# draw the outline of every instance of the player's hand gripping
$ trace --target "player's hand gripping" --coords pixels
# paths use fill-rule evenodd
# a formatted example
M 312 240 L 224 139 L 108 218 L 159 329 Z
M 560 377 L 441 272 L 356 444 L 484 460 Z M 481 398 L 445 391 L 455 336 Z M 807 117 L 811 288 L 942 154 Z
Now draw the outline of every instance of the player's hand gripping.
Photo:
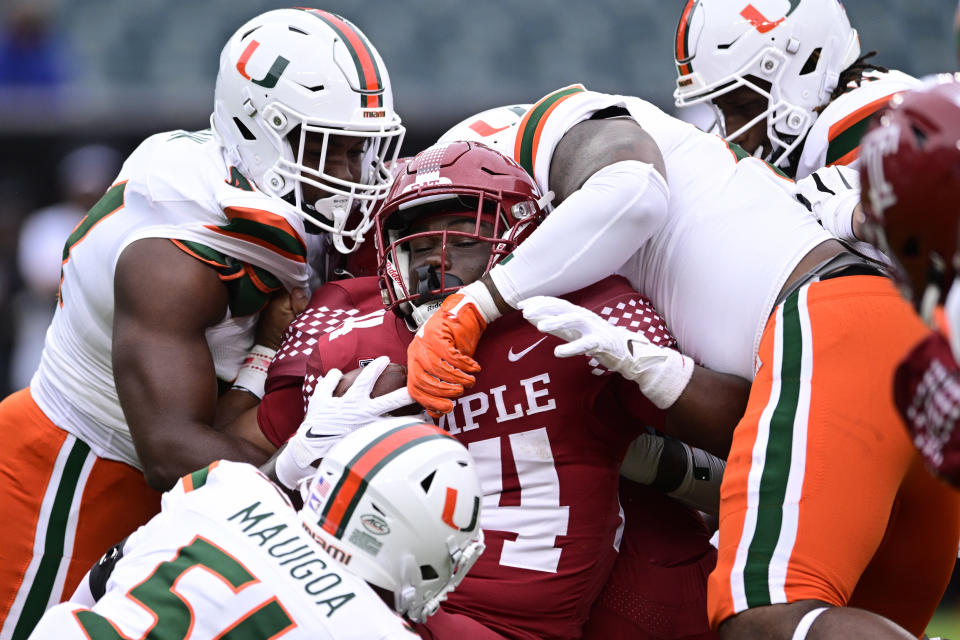
M 411 397 L 435 418 L 453 409 L 452 398 L 456 398 L 476 382 L 472 374 L 481 371 L 480 365 L 472 358 L 480 338 L 488 323 L 498 317 L 499 313 L 484 284 L 477 281 L 446 298 L 440 307 L 419 329 L 408 347 L 407 386 Z
M 849 241 L 860 240 L 855 233 L 854 224 L 855 209 L 860 201 L 860 185 L 858 172 L 842 165 L 821 168 L 805 178 L 796 182 L 796 197 L 806 207 L 822 226 L 841 239 Z
M 374 421 L 387 413 L 413 403 L 405 387 L 374 398 L 370 397 L 374 385 L 391 360 L 386 356 L 381 356 L 366 365 L 346 392 L 338 397 L 333 395 L 343 374 L 339 369 L 332 369 L 318 382 L 311 396 L 305 417 L 297 431 L 288 441 L 276 457 L 275 467 L 277 479 L 290 489 L 295 489 L 299 482 L 312 476 L 315 471 L 314 462 L 324 457 L 331 447 L 345 435 Z
M 606 368 L 636 382 L 645 396 L 659 408 L 665 409 L 674 403 L 688 384 L 694 368 L 693 360 L 673 349 L 654 345 L 643 335 L 609 323 L 593 312 L 562 299 L 545 296 L 535 296 L 520 302 L 524 317 L 539 330 L 567 341 L 555 348 L 554 355 L 561 358 L 582 355 L 592 356 Z

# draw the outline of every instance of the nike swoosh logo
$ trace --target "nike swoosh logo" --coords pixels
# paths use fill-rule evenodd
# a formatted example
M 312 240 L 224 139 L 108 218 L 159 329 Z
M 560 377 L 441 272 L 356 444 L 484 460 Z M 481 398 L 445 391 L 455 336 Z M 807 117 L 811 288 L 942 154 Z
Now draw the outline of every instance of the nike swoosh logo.
M 510 362 L 515 362 L 522 358 L 542 342 L 548 338 L 545 336 L 525 349 L 515 354 L 511 346 L 507 356 Z

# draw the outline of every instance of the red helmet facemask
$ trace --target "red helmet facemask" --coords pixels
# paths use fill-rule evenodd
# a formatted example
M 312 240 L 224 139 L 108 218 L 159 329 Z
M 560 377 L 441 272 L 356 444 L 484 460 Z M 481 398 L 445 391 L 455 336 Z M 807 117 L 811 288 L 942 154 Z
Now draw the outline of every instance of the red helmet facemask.
M 861 142 L 860 165 L 862 200 L 866 216 L 867 239 L 883 250 L 894 262 L 894 275 L 905 294 L 928 320 L 956 275 L 956 267 L 960 213 L 960 83 L 950 81 L 895 96 L 887 109 L 877 116 Z
M 446 269 L 448 246 L 458 241 L 480 243 L 490 248 L 483 274 L 511 253 L 542 221 L 546 204 L 532 178 L 514 161 L 480 143 L 458 141 L 432 146 L 414 157 L 396 178 L 384 204 L 375 217 L 374 236 L 379 258 L 378 274 L 385 304 L 400 315 L 413 318 L 417 323 L 439 305 L 442 299 L 467 283 Z M 421 266 L 416 271 L 417 282 L 410 282 L 410 242 L 429 237 L 440 243 L 439 266 Z M 432 230 L 409 234 L 411 226 L 439 217 L 455 217 L 459 223 L 456 229 Z

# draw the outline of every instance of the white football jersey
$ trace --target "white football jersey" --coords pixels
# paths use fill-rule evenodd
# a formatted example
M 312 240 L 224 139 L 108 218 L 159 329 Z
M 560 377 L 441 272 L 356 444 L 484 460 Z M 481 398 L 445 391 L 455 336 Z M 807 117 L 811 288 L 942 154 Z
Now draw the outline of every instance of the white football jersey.
M 859 146 L 860 140 L 866 131 L 871 116 L 884 107 L 894 94 L 923 86 L 922 81 L 899 71 L 892 70 L 887 72 L 868 72 L 860 86 L 840 96 L 827 105 L 811 127 L 803 146 L 797 168 L 796 179 L 801 180 L 822 167 L 838 164 L 856 168 L 858 164 Z
M 550 164 L 555 147 L 569 128 L 602 110 L 619 107 L 653 137 L 665 160 L 670 205 L 664 222 L 637 235 L 637 250 L 625 265 L 609 264 L 610 274 L 618 269 L 638 291 L 649 297 L 677 339 L 681 350 L 708 368 L 752 379 L 760 338 L 778 294 L 794 267 L 812 248 L 833 237 L 793 198 L 794 181 L 717 136 L 705 133 L 638 98 L 589 92 L 578 84 L 549 94 L 529 110 L 510 140 L 501 143 L 498 150 L 512 157 L 532 174 L 543 192 L 548 192 Z M 572 244 L 557 253 L 573 256 L 583 244 L 576 234 L 566 234 Z M 540 226 L 562 224 L 562 217 L 553 213 Z M 589 259 L 603 261 L 605 256 L 591 255 Z M 555 296 L 563 292 L 537 292 Z
M 94 604 L 73 600 L 48 610 L 30 638 L 91 640 L 122 637 L 131 638 L 162 637 L 210 640 L 217 638 L 268 638 L 288 640 L 358 640 L 395 639 L 410 640 L 417 637 L 399 615 L 389 608 L 367 583 L 352 573 L 335 559 L 303 527 L 296 512 L 273 484 L 251 465 L 221 461 L 185 477 L 163 497 L 161 513 L 131 535 L 106 582 L 105 591 Z
M 38 405 L 54 423 L 88 443 L 98 456 L 140 467 L 119 402 L 112 371 L 112 341 L 114 306 L 114 271 L 119 256 L 128 245 L 142 238 L 169 238 L 183 250 L 217 270 L 229 289 L 229 311 L 220 323 L 206 331 L 218 378 L 231 382 L 252 342 L 257 313 L 270 289 L 307 286 L 307 253 L 303 223 L 290 206 L 260 192 L 224 159 L 222 150 L 209 131 L 173 131 L 150 136 L 126 160 L 114 185 L 78 224 L 64 246 L 59 305 L 46 337 L 40 367 L 31 382 L 31 392 Z

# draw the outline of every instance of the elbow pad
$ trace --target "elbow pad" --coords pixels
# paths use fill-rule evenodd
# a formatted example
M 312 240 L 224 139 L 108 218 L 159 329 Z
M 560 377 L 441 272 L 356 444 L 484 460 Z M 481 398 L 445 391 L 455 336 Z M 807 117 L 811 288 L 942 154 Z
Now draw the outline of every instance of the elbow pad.
M 515 309 L 520 300 L 536 295 L 557 296 L 583 288 L 612 274 L 652 236 L 660 229 L 668 213 L 669 191 L 666 181 L 651 164 L 633 160 L 611 164 L 594 173 L 581 187 L 550 213 L 540 226 L 513 252 L 510 260 L 493 268 L 489 273 L 502 298 Z

